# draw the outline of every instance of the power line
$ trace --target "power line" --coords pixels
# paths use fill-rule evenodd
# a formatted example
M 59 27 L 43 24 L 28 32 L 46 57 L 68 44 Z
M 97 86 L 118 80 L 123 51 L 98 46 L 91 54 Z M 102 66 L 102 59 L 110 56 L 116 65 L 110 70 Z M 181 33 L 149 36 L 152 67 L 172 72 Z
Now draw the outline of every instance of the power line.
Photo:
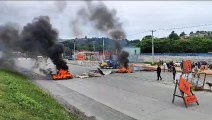
M 168 28 L 164 28 L 154 29 L 157 31 L 164 31 L 177 30 L 184 29 L 195 28 L 199 27 L 212 26 L 212 24 L 201 24 L 203 25 L 198 25 L 188 26 L 178 27 Z M 134 36 L 140 34 L 149 33 L 153 30 L 147 30 L 143 31 L 131 34 L 125 35 L 129 37 L 130 36 Z
M 132 34 L 126 35 L 129 36 L 133 36 L 139 34 L 151 32 L 151 30 L 147 30 L 147 31 L 140 32 Z
M 170 30 L 183 29 L 193 28 L 200 27 L 208 26 L 212 26 L 212 24 L 203 24 L 203 25 L 189 26 L 179 27 L 173 28 L 161 29 L 157 29 L 157 31 L 163 31 Z
M 199 25 L 187 26 L 172 28 L 164 28 L 156 29 L 156 31 L 163 31 L 176 30 L 182 29 L 195 28 L 199 27 L 212 26 L 212 24 L 202 24 L 204 25 Z M 126 35 L 128 36 L 132 36 L 145 33 L 150 33 L 151 31 L 152 30 L 148 30 L 144 31 L 132 34 Z

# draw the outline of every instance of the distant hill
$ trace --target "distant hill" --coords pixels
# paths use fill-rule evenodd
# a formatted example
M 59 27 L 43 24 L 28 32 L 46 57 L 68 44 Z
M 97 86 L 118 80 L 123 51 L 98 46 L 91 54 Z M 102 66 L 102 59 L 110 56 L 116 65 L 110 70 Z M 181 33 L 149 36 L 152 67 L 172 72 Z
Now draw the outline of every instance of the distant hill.
M 85 37 L 85 38 L 66 39 L 60 39 L 58 40 L 66 46 L 64 47 L 67 47 L 71 49 L 74 49 L 74 43 L 75 41 L 76 49 L 77 50 L 91 50 L 92 52 L 93 48 L 93 44 L 94 44 L 96 52 L 97 51 L 102 51 L 103 45 L 103 39 L 104 39 L 104 46 L 105 50 L 111 51 L 109 50 L 115 50 L 115 40 L 108 38 L 97 38 L 98 37 L 89 38 Z M 122 40 L 118 40 L 122 47 L 127 47 L 134 46 L 134 44 L 130 44 L 132 43 L 128 40 L 126 39 Z

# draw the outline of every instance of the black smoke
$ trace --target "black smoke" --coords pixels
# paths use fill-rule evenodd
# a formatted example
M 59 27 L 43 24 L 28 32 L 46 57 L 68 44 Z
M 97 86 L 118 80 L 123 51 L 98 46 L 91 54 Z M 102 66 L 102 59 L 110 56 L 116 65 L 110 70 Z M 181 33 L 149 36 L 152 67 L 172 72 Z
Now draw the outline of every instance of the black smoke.
M 56 66 L 59 71 L 61 69 L 68 70 L 68 66 L 67 66 L 65 61 L 62 58 L 62 53 L 64 52 L 63 47 L 61 44 L 56 44 L 56 42 L 58 39 L 58 32 L 52 26 L 50 22 L 50 20 L 48 16 L 41 16 L 37 18 L 36 18 L 31 22 L 33 23 L 29 23 L 25 26 L 24 27 L 22 32 L 21 33 L 21 40 L 20 45 L 24 51 L 32 52 L 33 54 L 46 56 L 49 57 Z
M 23 27 L 23 31 L 21 33 L 21 40 L 20 45 L 24 51 L 33 52 L 33 54 L 40 55 L 48 56 L 49 52 L 49 48 L 50 48 L 54 45 L 58 38 L 58 33 L 54 28 L 53 30 L 51 23 L 50 25 L 50 21 L 49 17 L 45 16 L 41 16 L 37 18 L 34 18 L 32 22 L 33 23 L 28 23 L 27 25 Z
M 56 66 L 56 67 L 59 71 L 61 69 L 68 70 L 68 67 L 66 63 L 62 58 L 62 53 L 64 53 L 64 49 L 62 44 L 56 44 L 50 48 L 49 51 L 49 56 L 52 61 Z
M 65 9 L 67 6 L 67 1 L 55 1 L 55 4 L 59 12 L 62 13 Z
M 14 69 L 14 62 L 12 58 L 12 51 L 17 49 L 18 48 L 17 44 L 19 40 L 19 26 L 16 24 L 10 23 L 8 23 L 4 25 L 0 25 L 0 68 L 9 69 Z
M 121 51 L 118 57 L 118 61 L 120 62 L 120 65 L 126 68 L 130 67 L 128 65 L 129 62 L 128 57 L 129 57 L 129 53 L 125 51 Z
M 74 33 L 78 33 L 80 27 L 79 24 L 77 24 L 75 23 L 81 21 L 84 23 L 89 23 L 97 30 L 109 36 L 113 39 L 117 40 L 121 40 L 126 38 L 126 35 L 121 22 L 119 21 L 119 17 L 117 17 L 115 8 L 111 10 L 107 8 L 107 7 L 103 2 L 99 2 L 96 4 L 90 1 L 89 1 L 87 2 L 86 3 L 86 7 L 82 7 L 77 13 L 77 15 L 76 19 L 71 22 L 72 24 L 72 30 Z M 77 30 L 77 32 L 75 28 L 79 28 Z
M 59 71 L 61 69 L 68 70 L 68 67 L 66 63 L 62 58 L 62 53 L 64 52 L 63 47 L 63 45 L 57 43 L 58 38 L 58 34 L 57 30 L 53 28 L 50 22 L 50 20 L 48 16 L 39 16 L 41 17 L 34 18 L 32 22 L 24 26 L 21 32 L 19 32 L 19 30 L 15 24 L 11 24 L 1 25 L 0 28 L 0 51 L 2 55 L 0 57 L 0 62 L 1 60 L 0 68 L 1 66 L 5 67 L 8 63 L 10 65 L 12 62 L 9 60 L 11 59 L 9 53 L 11 54 L 11 52 L 15 51 L 19 51 L 27 53 L 30 53 L 30 56 L 36 56 L 41 55 L 47 57 L 49 57 L 56 66 Z
M 122 51 L 122 49 L 121 45 L 119 41 L 125 39 L 126 37 L 125 31 L 124 30 L 122 26 L 123 24 L 120 20 L 120 19 L 117 15 L 117 11 L 114 9 L 110 10 L 103 2 L 98 2 L 95 4 L 91 1 L 87 1 L 86 4 L 86 6 L 81 8 L 77 13 L 77 15 L 76 19 L 71 22 L 72 28 L 74 35 L 77 35 L 82 32 L 80 32 L 80 27 L 78 22 L 82 21 L 82 24 L 87 23 L 91 24 L 94 29 L 105 34 L 115 40 L 116 40 L 115 44 L 115 48 L 119 54 L 118 55 L 118 60 L 120 64 L 126 67 L 128 67 L 129 60 L 128 59 L 129 53 L 125 51 Z
M 78 20 L 76 20 L 78 19 L 71 21 L 70 25 L 72 29 L 73 34 L 75 37 L 79 37 L 82 33 L 80 28 Z
M 19 40 L 19 26 L 16 24 L 12 23 L 8 23 L 4 25 L 0 25 L 0 50 L 5 51 L 9 51 L 16 48 L 17 47 L 17 43 Z

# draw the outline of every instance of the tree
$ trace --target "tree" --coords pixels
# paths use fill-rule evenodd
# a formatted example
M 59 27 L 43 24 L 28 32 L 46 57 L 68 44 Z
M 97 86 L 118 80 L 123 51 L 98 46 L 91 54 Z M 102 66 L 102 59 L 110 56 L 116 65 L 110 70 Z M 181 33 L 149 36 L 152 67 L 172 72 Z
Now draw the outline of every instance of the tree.
M 69 40 L 61 42 L 65 45 L 64 46 L 70 49 L 74 49 L 74 43 L 72 41 Z
M 153 37 L 150 35 L 148 35 L 142 38 L 144 39 L 141 40 L 147 39 L 151 39 Z
M 168 53 L 170 50 L 169 51 L 170 45 L 168 41 L 169 40 L 162 40 L 157 38 L 155 39 L 154 40 L 154 49 L 155 53 Z
M 140 40 L 138 39 L 134 40 L 129 41 L 129 46 L 135 46 L 140 43 Z
M 190 35 L 194 34 L 192 30 L 189 35 Z
M 174 32 L 176 31 L 172 31 L 170 35 L 169 34 L 169 39 L 173 40 L 177 40 L 181 38 Z
M 160 39 L 156 38 L 154 39 L 154 43 L 155 53 L 207 53 L 211 51 L 212 51 L 212 38 L 206 37 L 190 37 L 186 40 L 171 40 L 168 38 L 164 39 L 166 38 Z M 140 44 L 137 44 L 137 47 L 140 47 L 142 53 L 151 53 L 151 39 L 143 39 L 143 40 L 138 43 Z
M 181 31 L 180 37 L 184 37 L 186 35 L 184 31 L 182 33 Z
M 141 48 L 141 52 L 144 53 L 150 53 L 152 49 L 151 45 L 152 45 L 151 39 L 145 39 L 141 41 L 139 42 L 141 43 L 136 44 L 138 45 L 136 46 Z

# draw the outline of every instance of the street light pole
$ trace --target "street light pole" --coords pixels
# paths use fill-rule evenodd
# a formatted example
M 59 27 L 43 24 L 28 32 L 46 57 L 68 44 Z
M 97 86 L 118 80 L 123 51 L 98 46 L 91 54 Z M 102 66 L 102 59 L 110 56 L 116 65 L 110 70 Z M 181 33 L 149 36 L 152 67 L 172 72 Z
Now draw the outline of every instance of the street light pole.
M 104 48 L 104 37 L 103 40 L 103 59 L 105 59 Z
M 150 31 L 152 32 L 152 65 L 154 62 L 154 38 L 153 33 L 157 31 L 155 30 Z
M 76 60 L 75 49 L 75 39 L 74 42 L 74 60 Z
M 93 50 L 95 53 L 95 41 L 93 41 Z

